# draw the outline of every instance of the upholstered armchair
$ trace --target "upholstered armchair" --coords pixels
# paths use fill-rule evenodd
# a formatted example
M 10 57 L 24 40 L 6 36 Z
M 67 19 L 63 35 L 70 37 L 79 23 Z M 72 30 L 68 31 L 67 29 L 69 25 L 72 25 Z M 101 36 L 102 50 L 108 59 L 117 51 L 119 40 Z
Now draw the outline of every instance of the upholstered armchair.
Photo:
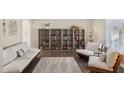
M 93 56 L 95 52 L 98 52 L 96 51 L 100 50 L 100 52 L 103 45 L 102 43 L 97 43 L 99 42 L 95 43 L 97 42 L 88 42 L 85 49 L 77 49 L 76 52 L 78 55 L 88 57 L 89 59 L 89 56 Z
M 117 69 L 121 62 L 122 62 L 123 58 L 124 55 L 122 54 L 121 54 L 115 50 L 110 48 L 108 49 L 107 50 L 107 51 L 105 55 L 101 55 L 100 57 L 94 56 L 90 56 L 89 59 L 88 64 L 88 68 L 89 68 L 91 72 L 95 73 L 98 72 L 103 72 L 101 73 L 106 72 L 117 72 Z

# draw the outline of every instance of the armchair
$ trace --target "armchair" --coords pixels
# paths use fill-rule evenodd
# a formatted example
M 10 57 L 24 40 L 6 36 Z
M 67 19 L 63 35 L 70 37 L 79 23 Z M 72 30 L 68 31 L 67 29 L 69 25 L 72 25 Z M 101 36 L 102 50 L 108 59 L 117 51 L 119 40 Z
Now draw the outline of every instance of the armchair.
M 113 72 L 117 72 L 117 69 L 120 64 L 122 61 L 124 55 L 117 52 L 116 50 L 112 49 L 107 49 L 105 61 L 104 62 L 100 60 L 100 57 L 92 56 L 89 57 L 88 67 L 90 70 L 90 71 L 94 73 L 95 72 L 103 72 L 101 73 L 106 72 L 112 73 Z
M 78 55 L 88 57 L 89 59 L 89 56 L 93 56 L 95 54 L 93 53 L 99 50 L 101 50 L 101 49 L 103 45 L 102 43 L 90 42 L 88 42 L 86 48 L 84 49 L 77 49 L 76 52 Z

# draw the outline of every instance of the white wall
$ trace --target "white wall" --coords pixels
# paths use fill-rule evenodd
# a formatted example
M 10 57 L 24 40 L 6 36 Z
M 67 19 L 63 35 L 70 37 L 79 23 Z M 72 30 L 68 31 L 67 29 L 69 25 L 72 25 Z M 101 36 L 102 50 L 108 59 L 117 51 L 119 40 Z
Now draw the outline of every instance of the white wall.
M 81 28 L 85 29 L 85 42 L 87 42 L 87 31 L 91 30 L 92 28 L 92 20 L 86 19 L 50 19 L 48 20 L 32 20 L 31 25 L 31 47 L 38 48 L 38 30 L 39 28 L 43 28 L 44 26 L 44 24 L 48 23 L 52 24 L 50 26 L 50 28 L 70 28 L 71 25 L 76 25 L 80 27 Z
M 23 42 L 27 42 L 30 47 L 30 31 L 31 29 L 30 24 L 30 20 L 23 20 Z
M 95 35 L 93 36 L 95 36 L 94 39 L 95 42 L 104 42 L 102 43 L 106 44 L 106 22 L 105 24 L 106 20 L 102 19 L 94 19 L 93 22 L 93 27 L 94 33 Z
M 2 36 L 3 32 L 2 34 L 3 30 L 2 23 L 2 20 L 0 20 L 0 72 L 2 72 L 2 63 L 3 59 L 2 55 L 3 47 Z
M 17 35 L 11 35 L 5 34 L 7 35 L 3 36 L 3 41 L 5 41 L 3 44 L 4 47 L 10 46 L 11 45 L 16 44 L 20 42 L 22 42 L 22 20 L 17 20 L 17 28 L 18 32 L 17 30 Z M 8 24 L 7 23 L 6 30 L 8 33 L 9 28 L 8 29 Z M 8 20 L 6 20 L 6 24 L 7 22 L 8 23 Z

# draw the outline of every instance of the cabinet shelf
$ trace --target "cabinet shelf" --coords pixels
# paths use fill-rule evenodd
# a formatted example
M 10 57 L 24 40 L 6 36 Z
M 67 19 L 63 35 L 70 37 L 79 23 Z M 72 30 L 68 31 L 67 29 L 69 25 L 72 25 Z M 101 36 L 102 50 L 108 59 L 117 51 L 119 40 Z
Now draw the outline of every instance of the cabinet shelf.
M 84 30 L 80 29 L 79 30 L 75 29 L 77 30 L 71 29 L 39 29 L 39 48 L 42 47 L 43 47 L 44 50 L 72 50 L 80 48 L 84 48 L 85 45 L 83 44 L 85 44 L 84 39 Z

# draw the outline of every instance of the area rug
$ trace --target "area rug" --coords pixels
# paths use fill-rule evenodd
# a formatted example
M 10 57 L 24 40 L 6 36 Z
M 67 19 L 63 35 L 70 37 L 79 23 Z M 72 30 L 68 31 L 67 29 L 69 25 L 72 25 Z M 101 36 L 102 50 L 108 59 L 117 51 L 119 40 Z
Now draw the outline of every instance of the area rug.
M 81 71 L 77 63 L 73 57 L 42 57 L 41 59 L 34 70 L 33 73 L 81 73 Z

